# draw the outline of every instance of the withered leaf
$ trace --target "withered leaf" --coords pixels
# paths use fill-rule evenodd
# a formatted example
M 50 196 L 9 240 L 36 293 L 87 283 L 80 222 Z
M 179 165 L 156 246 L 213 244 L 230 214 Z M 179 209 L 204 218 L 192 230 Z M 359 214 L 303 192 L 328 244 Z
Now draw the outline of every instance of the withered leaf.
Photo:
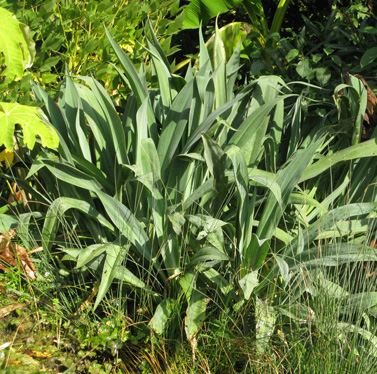
M 28 253 L 26 249 L 18 244 L 12 243 L 11 239 L 16 235 L 16 229 L 11 229 L 8 233 L 4 235 L 0 235 L 0 269 L 5 271 L 9 271 L 8 267 L 16 267 L 19 261 L 28 277 L 32 279 L 36 279 L 36 269 L 30 258 Z

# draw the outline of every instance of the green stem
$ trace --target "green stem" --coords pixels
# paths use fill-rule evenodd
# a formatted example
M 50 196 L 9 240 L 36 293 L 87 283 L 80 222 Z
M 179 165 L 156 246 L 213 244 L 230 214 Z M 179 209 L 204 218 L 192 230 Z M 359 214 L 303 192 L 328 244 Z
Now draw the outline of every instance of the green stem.
M 291 2 L 291 0 L 280 0 L 276 11 L 274 17 L 271 28 L 271 33 L 276 32 L 280 32 L 281 26 L 287 9 Z

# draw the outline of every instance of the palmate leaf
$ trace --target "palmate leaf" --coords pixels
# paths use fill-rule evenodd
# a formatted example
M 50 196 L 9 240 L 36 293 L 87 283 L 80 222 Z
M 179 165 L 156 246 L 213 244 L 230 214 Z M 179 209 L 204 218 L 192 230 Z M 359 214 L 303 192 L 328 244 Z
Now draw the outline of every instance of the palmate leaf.
M 4 63 L 6 67 L 2 74 L 4 79 L 1 85 L 6 85 L 15 79 L 15 77 L 19 78 L 23 77 L 24 69 L 31 66 L 35 53 L 35 45 L 30 36 L 29 28 L 24 24 L 19 22 L 10 12 L 3 8 L 0 8 L 0 52 L 4 54 Z
M 38 135 L 41 139 L 43 146 L 51 148 L 57 148 L 59 144 L 58 136 L 54 129 L 43 121 L 38 112 L 38 108 L 17 104 L 19 103 L 8 103 L 0 102 L 0 145 L 4 144 L 7 149 L 13 150 L 13 137 L 16 123 L 22 126 L 24 138 L 24 144 L 28 146 L 29 149 L 33 149 L 36 141 L 35 136 Z

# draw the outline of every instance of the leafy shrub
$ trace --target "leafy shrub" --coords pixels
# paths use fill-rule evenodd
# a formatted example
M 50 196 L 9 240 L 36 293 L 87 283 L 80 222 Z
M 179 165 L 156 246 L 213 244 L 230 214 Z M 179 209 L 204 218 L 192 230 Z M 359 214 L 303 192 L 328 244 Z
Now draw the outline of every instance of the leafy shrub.
M 168 18 L 174 16 L 178 10 L 179 1 L 175 0 L 164 1 L 158 0 L 143 2 L 118 0 L 114 2 L 109 0 L 77 1 L 70 0 L 62 2 L 40 0 L 34 1 L 27 0 L 22 2 L 8 1 L 2 2 L 2 7 L 15 13 L 16 17 L 30 27 L 32 37 L 36 42 L 36 56 L 33 68 L 27 76 L 20 82 L 11 84 L 6 95 L 6 101 L 18 101 L 22 103 L 29 103 L 29 82 L 31 77 L 45 87 L 51 96 L 56 98 L 59 88 L 59 84 L 63 79 L 66 69 L 74 75 L 93 75 L 98 79 L 104 82 L 108 91 L 112 92 L 118 89 L 120 79 L 115 69 L 109 62 L 116 62 L 115 57 L 111 52 L 110 45 L 103 32 L 103 24 L 111 31 L 116 41 L 131 54 L 135 64 L 139 66 L 145 55 L 143 25 L 149 17 L 157 35 L 161 38 L 161 44 L 168 55 L 177 49 L 170 47 L 171 36 L 177 31 L 174 22 Z

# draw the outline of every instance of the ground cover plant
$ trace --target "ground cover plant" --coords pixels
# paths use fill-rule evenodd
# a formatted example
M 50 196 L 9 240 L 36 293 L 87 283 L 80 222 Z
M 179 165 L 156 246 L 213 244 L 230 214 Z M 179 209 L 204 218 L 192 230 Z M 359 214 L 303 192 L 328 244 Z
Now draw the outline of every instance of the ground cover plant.
M 303 81 L 290 82 L 274 75 L 262 76 L 236 86 L 241 62 L 241 45 L 227 58 L 220 32 L 216 29 L 212 47 L 207 49 L 201 32 L 199 61 L 182 76 L 176 75 L 157 39 L 151 24 L 147 23 L 144 31 L 150 60 L 138 70 L 109 32 L 105 32 L 119 62 L 115 69 L 130 93 L 120 111 L 102 84 L 92 76 L 65 75 L 57 102 L 36 82 L 33 86 L 33 96 L 43 112 L 40 117 L 58 134 L 59 145 L 45 148 L 38 140 L 34 147 L 21 147 L 18 152 L 20 161 L 0 172 L 3 186 L 14 182 L 25 192 L 19 203 L 5 200 L 0 217 L 3 233 L 15 229 L 18 235 L 17 243 L 29 251 L 40 245 L 31 255 L 38 277 L 34 290 L 40 295 L 53 295 L 60 318 L 66 350 L 86 357 L 67 363 L 67 369 L 82 372 L 212 372 L 220 373 L 315 372 L 371 372 L 376 357 L 375 312 L 377 301 L 375 282 L 375 242 L 377 133 L 374 128 L 362 140 L 363 123 L 368 103 L 368 91 L 363 82 L 352 74 L 332 87 L 334 102 L 318 103 L 315 99 L 323 89 Z M 26 133 L 16 131 L 16 135 L 21 141 Z

